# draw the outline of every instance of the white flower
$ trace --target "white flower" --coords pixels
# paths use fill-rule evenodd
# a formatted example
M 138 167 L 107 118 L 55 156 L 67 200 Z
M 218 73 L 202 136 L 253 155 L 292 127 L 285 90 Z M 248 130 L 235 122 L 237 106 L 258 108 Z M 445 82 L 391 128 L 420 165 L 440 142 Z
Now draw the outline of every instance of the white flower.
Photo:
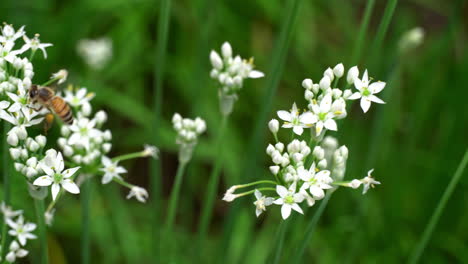
M 27 250 L 20 248 L 20 246 L 16 241 L 12 241 L 9 248 L 10 252 L 6 255 L 5 259 L 9 262 L 11 263 L 15 262 L 17 257 L 20 258 L 26 257 L 29 252 Z
M 322 90 L 326 90 L 326 89 L 330 88 L 331 83 L 331 79 L 329 75 L 326 75 L 320 80 L 319 85 Z
M 317 122 L 317 117 L 315 117 L 312 113 L 308 112 L 302 113 L 304 114 L 299 115 L 299 111 L 297 108 L 296 104 L 294 103 L 290 112 L 282 110 L 278 111 L 277 113 L 279 118 L 285 121 L 285 123 L 281 126 L 284 128 L 293 128 L 294 133 L 298 134 L 296 135 L 301 135 L 303 132 L 303 128 L 307 128 L 309 127 L 316 122 Z
M 79 41 L 77 48 L 79 54 L 90 67 L 94 69 L 99 70 L 103 68 L 108 62 L 112 56 L 112 40 L 105 37 L 97 39 L 84 39 Z
M 85 88 L 81 88 L 74 92 L 73 90 L 69 90 L 65 91 L 65 93 L 64 100 L 72 106 L 75 107 L 81 107 L 82 112 L 90 112 L 91 107 L 89 101 L 94 98 L 94 93 L 88 93 L 87 89 Z M 89 115 L 89 113 L 85 113 L 85 115 Z
M 379 81 L 371 84 L 368 78 L 367 69 L 364 74 L 362 79 L 356 78 L 354 81 L 355 88 L 360 92 L 356 92 L 349 97 L 348 100 L 355 100 L 361 98 L 360 105 L 364 113 L 368 111 L 372 102 L 382 104 L 386 103 L 373 94 L 376 94 L 383 90 L 386 84 L 387 83 Z
M 268 126 L 270 130 L 273 134 L 276 134 L 278 132 L 279 128 L 279 123 L 277 119 L 272 119 L 268 124 Z
M 102 184 L 106 184 L 110 182 L 114 177 L 119 179 L 123 178 L 119 175 L 126 172 L 127 174 L 127 170 L 121 166 L 118 166 L 118 162 L 112 162 L 112 160 L 105 156 L 102 156 L 102 162 L 103 168 L 99 169 L 105 173 L 102 179 Z
M 317 137 L 321 133 L 324 127 L 327 129 L 335 131 L 337 130 L 337 122 L 333 119 L 335 115 L 332 111 L 332 98 L 330 94 L 326 94 L 321 100 L 320 105 L 316 103 L 311 104 L 312 111 L 314 115 L 316 120 L 315 127 Z
M 143 203 L 145 203 L 147 198 L 148 198 L 148 192 L 143 188 L 137 186 L 133 186 L 130 191 L 126 198 L 129 199 L 135 196 L 137 200 Z
M 5 111 L 0 110 L 0 118 L 14 125 L 14 126 L 23 127 L 30 127 L 30 126 L 39 124 L 43 119 L 42 117 L 38 118 L 35 117 L 37 117 L 39 113 L 31 109 L 23 109 L 22 107 L 21 111 L 20 111 L 13 113 L 8 113 Z
M 315 163 L 313 163 L 309 170 L 307 170 L 301 167 L 297 170 L 299 177 L 305 182 L 302 186 L 301 189 L 308 189 L 315 199 L 321 199 L 325 196 L 324 189 L 330 189 L 333 187 L 329 184 L 333 181 L 330 175 L 330 171 L 326 170 L 321 170 L 323 171 L 316 172 Z
M 9 43 L 14 43 L 14 41 L 21 37 L 25 34 L 24 27 L 23 25 L 19 30 L 15 32 L 14 28 L 11 25 L 5 24 L 2 29 L 2 35 L 0 35 L 0 43 L 6 42 Z
M 1 210 L 3 214 L 5 219 L 9 218 L 13 218 L 22 214 L 23 212 L 22 210 L 18 210 L 14 211 L 11 206 L 6 205 L 4 201 L 2 201 L 0 205 L 0 210 Z
M 33 37 L 35 38 L 29 39 L 26 35 L 22 36 L 25 43 L 25 45 L 21 48 L 25 50 L 30 49 L 34 52 L 38 49 L 39 49 L 43 52 L 44 58 L 47 58 L 47 54 L 45 48 L 47 47 L 54 46 L 50 43 L 41 43 L 39 39 L 39 34 L 37 34 Z
M 11 219 L 7 218 L 6 221 L 8 225 L 9 225 L 11 229 L 9 230 L 8 234 L 12 236 L 16 236 L 21 245 L 25 246 L 27 239 L 36 239 L 35 235 L 30 232 L 34 231 L 36 228 L 36 224 L 32 223 L 24 223 L 24 219 L 22 215 L 20 215 L 17 220 L 16 222 Z
M 84 117 L 81 117 L 73 123 L 70 127 L 72 134 L 67 142 L 71 145 L 75 145 L 79 147 L 83 147 L 87 150 L 91 149 L 90 148 L 90 144 L 91 140 L 95 140 L 101 137 L 102 132 L 95 128 L 96 122 L 95 120 L 90 120 Z
M 374 185 L 382 184 L 380 182 L 375 180 L 371 175 L 374 169 L 370 169 L 372 170 L 369 170 L 367 176 L 360 181 L 363 183 L 363 194 L 364 194 L 368 191 L 370 187 L 374 188 Z
M 158 158 L 159 150 L 156 146 L 151 145 L 147 144 L 144 145 L 143 156 L 148 157 L 150 156 L 156 159 Z
M 62 69 L 52 75 L 51 79 L 56 79 L 58 80 L 58 84 L 60 84 L 64 83 L 67 79 L 68 75 L 68 71 L 64 69 Z
M 210 53 L 210 57 L 211 63 L 214 69 L 221 70 L 223 67 L 223 63 L 221 58 L 217 52 L 213 50 Z
M 18 82 L 18 87 L 17 94 L 9 92 L 7 92 L 7 94 L 13 102 L 9 108 L 8 107 L 8 111 L 14 113 L 14 112 L 25 111 L 30 111 L 30 108 L 28 102 L 29 96 L 27 93 L 26 88 L 25 90 L 22 82 Z
M 177 144 L 181 144 L 183 146 L 190 146 L 196 143 L 199 135 L 203 133 L 206 129 L 206 124 L 204 120 L 198 117 L 193 120 L 188 118 L 183 118 L 177 113 L 175 113 L 172 120 L 174 129 L 178 132 L 178 135 L 176 141 Z
M 347 184 L 347 186 L 352 188 L 355 189 L 360 188 L 358 187 L 362 184 L 361 180 L 355 179 L 352 180 L 352 181 Z
M 291 208 L 292 209 L 302 214 L 304 213 L 297 203 L 301 203 L 304 199 L 303 195 L 299 193 L 296 193 L 296 183 L 293 183 L 288 190 L 287 188 L 281 185 L 276 185 L 276 190 L 280 198 L 274 201 L 275 204 L 282 205 L 281 209 L 282 219 L 286 219 L 290 216 L 291 212 Z
M 66 191 L 77 195 L 80 191 L 77 185 L 70 178 L 80 167 L 73 168 L 64 170 L 64 163 L 63 158 L 61 153 L 54 150 L 53 151 L 49 151 L 44 159 L 41 163 L 41 169 L 47 174 L 37 178 L 33 183 L 34 185 L 41 186 L 51 186 L 52 197 L 54 201 L 55 200 L 62 186 Z
M 303 88 L 305 88 L 307 90 L 311 90 L 313 85 L 313 83 L 311 79 L 307 78 L 308 79 L 304 79 L 302 83 Z
M 272 204 L 273 202 L 273 198 L 264 196 L 259 190 L 255 190 L 254 194 L 257 200 L 253 203 L 256 207 L 256 214 L 257 218 L 263 211 L 266 211 L 266 206 L 268 206 Z
M 44 217 L 45 217 L 45 221 L 46 225 L 51 226 L 53 221 L 55 212 L 55 208 L 53 208 L 53 209 L 49 211 L 49 210 L 45 212 Z

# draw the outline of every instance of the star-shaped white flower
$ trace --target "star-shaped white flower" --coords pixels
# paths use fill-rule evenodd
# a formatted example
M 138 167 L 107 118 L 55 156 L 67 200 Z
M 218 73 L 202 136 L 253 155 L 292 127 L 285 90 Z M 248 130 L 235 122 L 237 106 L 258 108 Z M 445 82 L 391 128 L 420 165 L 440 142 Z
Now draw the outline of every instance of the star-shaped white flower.
M 283 219 L 287 219 L 290 215 L 291 213 L 291 209 L 292 209 L 302 214 L 304 213 L 297 203 L 301 203 L 304 199 L 303 195 L 299 193 L 296 193 L 296 183 L 293 183 L 289 188 L 289 189 L 281 185 L 276 185 L 276 190 L 280 198 L 274 201 L 275 204 L 282 205 L 281 210 L 281 214 Z
M 86 88 L 81 88 L 75 92 L 71 90 L 66 90 L 65 93 L 64 100 L 70 104 L 71 106 L 78 107 L 82 106 L 86 104 L 89 104 L 89 101 L 94 98 L 94 93 L 88 93 L 88 92 Z
M 304 182 L 301 189 L 307 190 L 308 189 L 315 199 L 321 199 L 325 196 L 324 189 L 330 189 L 333 187 L 329 184 L 333 181 L 330 175 L 330 170 L 315 171 L 317 170 L 314 162 L 308 171 L 301 166 L 297 171 L 298 175 Z
M 126 198 L 129 199 L 133 197 L 134 197 L 139 201 L 143 203 L 145 203 L 147 198 L 149 197 L 147 190 L 143 188 L 137 186 L 133 186 L 130 191 Z
M 73 133 L 70 137 L 68 141 L 69 145 L 75 145 L 79 147 L 84 147 L 85 149 L 89 149 L 91 140 L 101 136 L 101 131 L 95 128 L 96 124 L 96 120 L 90 120 L 86 117 L 82 117 L 77 120 L 69 128 Z
M 147 157 L 149 156 L 155 158 L 153 159 L 157 159 L 159 154 L 159 150 L 156 146 L 147 144 L 144 145 L 143 156 Z
M 45 48 L 52 46 L 54 45 L 50 43 L 41 43 L 38 34 L 36 34 L 33 39 L 28 38 L 25 34 L 23 37 L 23 39 L 25 43 L 22 48 L 23 51 L 23 49 L 25 50 L 30 49 L 34 52 L 38 49 L 39 49 L 43 52 L 44 58 L 47 58 L 47 54 Z
M 293 128 L 294 133 L 298 135 L 302 135 L 303 131 L 304 127 L 305 128 L 311 127 L 316 121 L 317 123 L 317 117 L 312 114 L 313 113 L 308 112 L 302 113 L 304 114 L 299 114 L 299 111 L 295 103 L 294 103 L 290 112 L 283 110 L 278 111 L 277 113 L 279 118 L 286 122 L 281 126 L 284 128 Z
M 8 122 L 18 127 L 30 127 L 30 126 L 39 124 L 43 119 L 43 117 L 36 118 L 39 114 L 38 112 L 33 110 L 34 109 L 22 108 L 21 106 L 20 111 L 11 113 L 9 113 L 5 111 L 0 108 L 0 119 L 3 119 Z
M 36 235 L 30 233 L 36 229 L 36 224 L 32 223 L 24 223 L 24 219 L 22 215 L 20 215 L 16 221 L 16 222 L 11 219 L 7 218 L 6 221 L 8 225 L 9 225 L 11 229 L 9 230 L 8 234 L 12 236 L 16 236 L 21 245 L 25 246 L 27 239 L 37 239 Z
M 99 169 L 105 173 L 102 178 L 102 184 L 106 184 L 110 182 L 114 178 L 122 179 L 123 178 L 119 175 L 126 172 L 127 174 L 127 170 L 121 166 L 118 166 L 118 162 L 114 162 L 109 158 L 105 156 L 102 156 L 101 162 L 102 161 L 103 168 Z
M 386 84 L 385 82 L 377 81 L 379 82 L 370 83 L 368 76 L 367 69 L 364 74 L 362 79 L 357 78 L 353 81 L 356 88 L 359 92 L 356 92 L 349 97 L 348 100 L 355 100 L 360 98 L 360 105 L 364 113 L 368 111 L 371 105 L 371 102 L 382 104 L 386 103 L 376 96 L 374 95 L 383 90 Z
M 22 111 L 30 111 L 29 102 L 28 103 L 29 96 L 21 81 L 19 82 L 18 83 L 18 88 L 17 93 L 15 93 L 7 92 L 7 94 L 13 102 L 9 108 L 8 107 L 8 111 L 12 113 Z
M 266 206 L 268 206 L 272 204 L 273 202 L 273 198 L 264 196 L 259 190 L 255 190 L 254 194 L 257 200 L 253 203 L 256 207 L 256 214 L 257 218 L 263 211 L 266 211 Z
M 16 217 L 22 214 L 23 212 L 22 210 L 18 210 L 14 211 L 11 207 L 5 204 L 6 203 L 2 201 L 0 205 L 0 209 L 3 214 L 5 219 L 12 218 Z
M 375 180 L 371 175 L 374 169 L 370 169 L 372 170 L 369 170 L 367 176 L 361 180 L 361 181 L 363 185 L 363 194 L 364 194 L 368 191 L 370 187 L 374 188 L 375 184 L 376 185 L 382 184 L 380 182 Z
M 64 163 L 63 158 L 61 152 L 57 152 L 53 150 L 49 151 L 44 159 L 40 164 L 42 169 L 46 174 L 37 178 L 33 183 L 34 185 L 41 186 L 51 186 L 52 197 L 54 201 L 55 200 L 61 188 L 63 188 L 67 191 L 74 194 L 78 194 L 80 191 L 77 185 L 69 178 L 81 167 L 77 167 L 69 169 L 64 169 Z
M 332 97 L 329 93 L 322 98 L 319 105 L 318 103 L 313 103 L 311 106 L 312 112 L 316 120 L 315 127 L 317 137 L 322 132 L 324 127 L 329 130 L 336 131 L 337 129 L 337 124 L 335 120 L 334 121 L 335 114 L 332 110 Z
M 11 25 L 5 24 L 2 28 L 2 35 L 0 35 L 0 42 L 9 43 L 14 43 L 15 40 L 23 36 L 25 34 L 24 27 L 26 26 L 23 26 L 19 29 L 16 32 L 14 29 Z

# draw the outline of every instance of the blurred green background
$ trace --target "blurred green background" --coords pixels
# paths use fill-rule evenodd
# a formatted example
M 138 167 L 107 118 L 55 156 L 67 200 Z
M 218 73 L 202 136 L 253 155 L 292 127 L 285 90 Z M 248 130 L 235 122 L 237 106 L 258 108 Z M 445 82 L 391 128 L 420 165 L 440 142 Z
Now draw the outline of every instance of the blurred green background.
M 267 118 L 274 118 L 276 110 L 289 108 L 294 101 L 304 105 L 302 80 L 309 77 L 318 82 L 326 68 L 344 62 L 346 69 L 357 63 L 362 71 L 366 67 L 372 77 L 388 82 L 382 96 L 388 104 L 372 108 L 365 116 L 356 103 L 345 121 L 340 123 L 338 139 L 350 149 L 346 179 L 360 178 L 371 168 L 375 168 L 374 176 L 383 183 L 363 197 L 360 191 L 339 189 L 332 197 L 305 252 L 304 263 L 397 263 L 408 259 L 468 145 L 468 111 L 466 102 L 468 77 L 467 30 L 468 3 L 464 1 L 399 0 L 381 46 L 375 40 L 387 1 L 376 1 L 357 62 L 351 60 L 367 1 L 303 1 L 297 15 L 297 21 L 285 59 L 284 71 L 278 73 L 280 82 Z M 0 19 L 17 27 L 25 24 L 28 35 L 40 33 L 42 41 L 55 44 L 47 50 L 49 56 L 46 61 L 36 56 L 34 82 L 41 83 L 60 68 L 69 69 L 69 82 L 96 92 L 93 109 L 106 109 L 109 115 L 107 126 L 113 133 L 113 154 L 138 151 L 144 143 L 157 142 L 161 150 L 162 181 L 158 198 L 152 191 L 148 205 L 125 199 L 126 191 L 114 186 L 95 183 L 92 199 L 92 263 L 160 263 L 154 256 L 157 247 L 154 243 L 154 232 L 162 229 L 162 222 L 177 165 L 177 147 L 170 121 L 174 111 L 189 117 L 200 116 L 207 121 L 208 131 L 201 139 L 184 179 L 179 205 L 175 233 L 157 239 L 161 245 L 177 242 L 177 263 L 192 263 L 199 217 L 208 178 L 216 156 L 214 143 L 220 122 L 216 83 L 209 78 L 210 67 L 208 56 L 211 49 L 218 50 L 225 40 L 231 43 L 236 54 L 246 57 L 255 56 L 255 66 L 269 76 L 275 50 L 274 45 L 287 12 L 288 1 L 257 0 L 253 1 L 188 0 L 172 1 L 163 84 L 162 121 L 158 123 L 157 132 L 152 128 L 155 75 L 158 68 L 156 54 L 157 30 L 160 2 L 153 0 L 88 0 L 50 1 L 2 0 L 0 4 Z M 250 145 L 258 114 L 267 94 L 267 78 L 246 81 L 229 124 L 223 147 L 225 162 L 208 243 L 203 245 L 201 263 L 265 263 L 271 252 L 280 218 L 279 207 L 256 219 L 251 197 L 237 200 L 231 205 L 220 200 L 227 186 L 250 179 L 268 177 L 268 156 L 263 152 L 271 137 L 265 122 L 259 146 Z M 465 173 L 449 202 L 422 258 L 422 263 L 468 263 L 468 203 L 466 192 L 468 181 Z M 77 197 L 67 195 L 58 205 L 54 225 L 48 230 L 51 263 L 80 263 L 80 205 Z M 77 41 L 84 38 L 97 38 L 104 36 L 113 40 L 113 57 L 107 66 L 99 71 L 90 70 L 76 52 Z M 319 202 L 302 216 L 295 214 L 287 232 L 281 264 L 293 257 L 309 222 L 318 207 Z M 128 169 L 127 181 L 150 188 L 149 159 L 123 163 Z M 425 32 L 424 43 L 405 53 L 398 52 L 398 43 L 403 33 L 415 27 L 422 27 Z M 13 206 L 24 208 L 29 219 L 35 219 L 32 200 L 23 198 L 27 188 L 17 179 L 12 200 Z M 250 149 L 255 149 L 258 154 L 252 170 L 246 170 Z M 160 206 L 154 219 L 154 198 Z M 236 213 L 229 211 L 237 202 Z M 32 264 L 39 260 L 30 257 Z

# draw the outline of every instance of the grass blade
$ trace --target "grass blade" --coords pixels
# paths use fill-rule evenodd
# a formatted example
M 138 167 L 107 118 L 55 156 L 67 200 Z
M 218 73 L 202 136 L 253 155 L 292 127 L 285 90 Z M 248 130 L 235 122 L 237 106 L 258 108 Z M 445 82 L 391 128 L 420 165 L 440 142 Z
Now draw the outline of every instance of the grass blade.
M 39 237 L 40 241 L 41 253 L 41 261 L 40 263 L 44 264 L 48 264 L 48 247 L 47 234 L 44 215 L 45 211 L 44 206 L 44 200 L 34 199 L 38 228 Z
M 81 197 L 82 219 L 81 242 L 81 250 L 82 264 L 86 264 L 90 263 L 90 215 L 91 183 L 91 179 L 88 178 L 83 182 L 81 190 Z
M 418 244 L 414 250 L 408 262 L 408 263 L 413 264 L 418 262 L 432 234 L 446 205 L 458 183 L 461 177 L 468 162 L 468 148 L 465 152 L 464 156 L 451 180 L 439 202 L 428 224 L 425 229 L 423 234 Z
M 365 8 L 364 15 L 363 19 L 361 23 L 358 35 L 353 51 L 351 61 L 350 61 L 352 65 L 354 65 L 358 63 L 361 56 L 363 44 L 370 20 L 374 5 L 375 1 L 376 0 L 368 0 Z

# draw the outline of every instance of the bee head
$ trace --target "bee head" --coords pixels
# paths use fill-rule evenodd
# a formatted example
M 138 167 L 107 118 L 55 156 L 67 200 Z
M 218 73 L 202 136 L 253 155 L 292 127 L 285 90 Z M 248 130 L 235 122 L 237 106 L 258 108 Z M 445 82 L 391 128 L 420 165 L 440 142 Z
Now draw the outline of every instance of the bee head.
M 31 87 L 29 91 L 29 94 L 30 98 L 33 98 L 37 96 L 38 92 L 37 85 L 31 85 Z

